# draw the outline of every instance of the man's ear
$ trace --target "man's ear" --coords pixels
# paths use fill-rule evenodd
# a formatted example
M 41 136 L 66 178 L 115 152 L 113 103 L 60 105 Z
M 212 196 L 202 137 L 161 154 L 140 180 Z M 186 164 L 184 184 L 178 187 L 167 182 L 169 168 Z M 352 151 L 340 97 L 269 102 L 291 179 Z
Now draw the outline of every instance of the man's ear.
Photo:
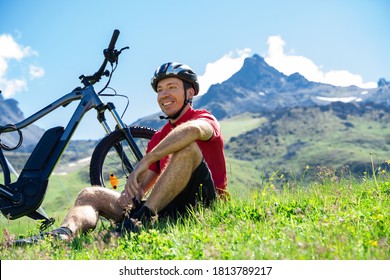
M 191 87 L 192 88 L 188 88 L 187 91 L 187 98 L 193 98 L 195 95 L 195 89 Z

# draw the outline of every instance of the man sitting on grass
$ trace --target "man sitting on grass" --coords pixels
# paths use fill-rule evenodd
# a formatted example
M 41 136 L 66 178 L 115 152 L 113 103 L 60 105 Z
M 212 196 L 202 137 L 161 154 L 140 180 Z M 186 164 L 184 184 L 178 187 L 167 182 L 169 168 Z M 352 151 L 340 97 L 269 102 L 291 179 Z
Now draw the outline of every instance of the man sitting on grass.
M 185 213 L 190 208 L 201 202 L 205 205 L 209 205 L 217 196 L 224 197 L 227 192 L 227 182 L 224 152 L 224 144 L 219 124 L 215 117 L 205 110 L 197 110 L 192 108 L 192 98 L 198 94 L 199 88 L 197 76 L 191 68 L 181 63 L 169 62 L 156 69 L 151 81 L 152 87 L 157 94 L 157 101 L 162 111 L 166 114 L 167 124 L 153 136 L 149 143 L 146 154 L 129 176 L 124 190 L 120 193 L 110 189 L 98 187 L 88 187 L 81 191 L 72 207 L 59 228 L 28 238 L 17 240 L 13 243 L 20 246 L 35 243 L 48 235 L 58 239 L 67 240 L 96 227 L 100 215 L 116 222 L 117 226 L 115 232 L 120 235 L 137 231 L 150 221 L 152 217 L 176 217 Z M 140 200 L 148 190 L 149 194 L 146 201 Z

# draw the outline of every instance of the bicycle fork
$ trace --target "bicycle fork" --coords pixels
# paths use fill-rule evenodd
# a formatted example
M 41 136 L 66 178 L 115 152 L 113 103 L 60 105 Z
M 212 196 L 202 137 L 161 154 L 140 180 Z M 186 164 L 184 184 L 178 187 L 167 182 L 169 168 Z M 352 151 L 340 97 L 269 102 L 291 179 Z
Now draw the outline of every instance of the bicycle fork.
M 98 113 L 98 119 L 100 123 L 101 123 L 108 136 L 112 132 L 109 126 L 106 121 L 104 114 L 104 112 L 107 108 L 109 110 L 117 124 L 117 128 L 122 132 L 125 138 L 131 149 L 136 157 L 137 161 L 140 161 L 143 157 L 141 152 L 135 142 L 131 134 L 129 129 L 125 129 L 127 126 L 123 122 L 121 118 L 117 112 L 114 103 L 109 102 L 99 110 L 97 107 Z M 122 147 L 119 143 L 114 145 L 114 147 L 118 155 L 121 159 L 128 172 L 131 173 L 134 169 L 134 167 L 124 152 Z

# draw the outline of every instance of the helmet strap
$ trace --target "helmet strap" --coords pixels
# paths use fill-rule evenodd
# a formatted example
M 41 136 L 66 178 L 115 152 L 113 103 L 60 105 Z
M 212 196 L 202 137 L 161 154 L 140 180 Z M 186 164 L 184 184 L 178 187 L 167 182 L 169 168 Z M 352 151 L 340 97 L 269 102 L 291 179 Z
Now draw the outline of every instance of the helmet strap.
M 187 104 L 192 103 L 192 98 L 189 98 L 184 101 L 183 105 L 178 112 L 177 111 L 174 115 L 168 116 L 159 116 L 160 119 L 170 119 L 174 120 L 178 118 L 186 106 Z

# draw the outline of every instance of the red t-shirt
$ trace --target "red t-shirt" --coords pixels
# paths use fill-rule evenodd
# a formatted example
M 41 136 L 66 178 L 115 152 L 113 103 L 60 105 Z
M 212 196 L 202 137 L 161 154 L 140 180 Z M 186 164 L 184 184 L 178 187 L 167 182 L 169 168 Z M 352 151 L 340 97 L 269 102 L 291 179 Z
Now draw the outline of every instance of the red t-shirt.
M 147 152 L 149 152 L 176 127 L 181 124 L 190 120 L 202 119 L 208 122 L 214 128 L 214 133 L 211 139 L 207 141 L 196 140 L 196 141 L 203 155 L 205 160 L 209 167 L 216 189 L 220 195 L 224 195 L 227 187 L 226 166 L 224 152 L 224 143 L 219 123 L 215 117 L 206 110 L 196 110 L 190 107 L 181 118 L 176 121 L 175 124 L 168 123 L 159 131 L 153 136 L 148 145 Z M 152 164 L 149 169 L 159 174 L 165 168 L 168 163 L 169 157 L 165 157 L 159 161 Z

